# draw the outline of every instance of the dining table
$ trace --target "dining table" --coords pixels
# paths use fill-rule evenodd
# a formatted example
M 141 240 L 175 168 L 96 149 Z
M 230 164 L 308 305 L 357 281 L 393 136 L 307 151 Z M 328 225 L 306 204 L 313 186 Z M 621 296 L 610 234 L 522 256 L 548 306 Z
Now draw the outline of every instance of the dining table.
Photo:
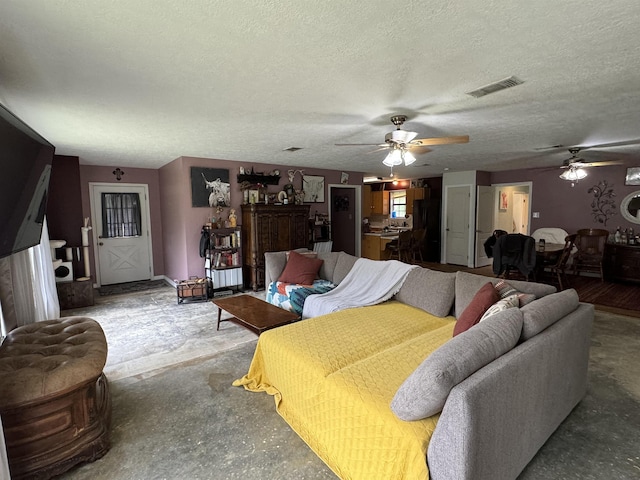
M 555 265 L 561 252 L 564 248 L 565 244 L 551 243 L 546 243 L 542 245 L 538 244 L 536 246 L 536 258 L 535 277 L 536 281 L 540 281 L 545 267 Z

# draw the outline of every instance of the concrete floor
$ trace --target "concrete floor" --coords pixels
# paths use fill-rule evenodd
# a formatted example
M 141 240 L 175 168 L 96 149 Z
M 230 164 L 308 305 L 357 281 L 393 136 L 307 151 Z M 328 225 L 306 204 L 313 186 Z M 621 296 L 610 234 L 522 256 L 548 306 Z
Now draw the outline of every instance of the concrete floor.
M 97 306 L 64 314 L 82 313 L 97 319 L 105 328 L 110 348 L 107 370 L 111 383 L 113 405 L 112 450 L 100 460 L 74 469 L 60 478 L 73 480 L 162 479 L 332 479 L 336 477 L 276 413 L 272 397 L 264 394 L 254 394 L 232 386 L 230 382 L 246 373 L 255 347 L 256 336 L 230 323 L 222 324 L 220 332 L 212 333 L 217 309 L 209 303 L 176 306 L 174 290 L 167 288 L 156 292 L 99 298 Z M 547 442 L 521 475 L 519 480 L 562 479 L 640 479 L 640 319 L 596 311 L 590 359 L 588 394 Z M 139 326 L 143 333 L 134 333 Z M 198 340 L 209 335 L 205 342 Z

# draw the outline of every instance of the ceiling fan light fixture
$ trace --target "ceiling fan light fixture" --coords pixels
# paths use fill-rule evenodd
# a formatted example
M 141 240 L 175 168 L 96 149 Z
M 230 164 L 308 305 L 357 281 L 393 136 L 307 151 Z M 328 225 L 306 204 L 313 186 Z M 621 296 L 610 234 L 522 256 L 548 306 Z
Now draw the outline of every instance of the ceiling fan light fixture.
M 573 182 L 577 182 L 579 180 L 583 179 L 588 175 L 584 169 L 577 167 L 571 167 L 566 170 L 559 176 L 561 179 Z
M 387 155 L 383 161 L 383 165 L 390 167 L 401 165 L 403 162 L 403 157 L 402 153 L 400 149 L 392 149 Z
M 402 150 L 402 157 L 406 166 L 413 164 L 416 160 L 412 153 L 406 150 Z

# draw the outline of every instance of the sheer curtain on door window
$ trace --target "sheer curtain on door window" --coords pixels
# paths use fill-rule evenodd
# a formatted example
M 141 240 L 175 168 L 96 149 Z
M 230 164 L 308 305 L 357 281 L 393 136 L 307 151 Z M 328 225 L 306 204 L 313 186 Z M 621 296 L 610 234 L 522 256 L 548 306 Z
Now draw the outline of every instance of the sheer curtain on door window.
M 139 193 L 102 193 L 102 236 L 106 238 L 139 236 L 141 233 L 141 209 Z

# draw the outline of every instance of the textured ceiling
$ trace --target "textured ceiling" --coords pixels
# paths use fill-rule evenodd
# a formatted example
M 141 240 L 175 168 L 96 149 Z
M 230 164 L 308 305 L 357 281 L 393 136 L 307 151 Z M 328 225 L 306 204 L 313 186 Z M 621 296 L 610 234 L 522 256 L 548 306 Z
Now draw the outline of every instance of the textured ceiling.
M 566 148 L 574 145 L 629 144 L 582 152 L 586 160 L 622 159 L 629 164 L 640 164 L 640 1 L 537 0 L 532 2 L 459 0 L 421 1 L 370 1 L 264 0 L 259 2 L 199 0 L 1 0 L 0 5 L 0 101 L 56 146 L 58 154 L 77 155 L 83 164 L 157 168 L 182 155 L 251 162 L 262 162 L 389 175 L 382 163 L 384 152 L 370 153 L 371 147 L 337 147 L 334 143 L 379 143 L 393 127 L 388 118 L 393 114 L 408 114 L 407 129 L 419 132 L 419 137 L 469 135 L 469 144 L 433 147 L 430 153 L 419 156 L 415 166 L 396 169 L 404 177 L 431 176 L 449 170 L 501 170 L 517 168 L 559 166 L 569 155 Z M 476 100 L 464 93 L 515 74 L 526 83 Z M 289 147 L 303 147 L 295 152 L 282 151 Z

